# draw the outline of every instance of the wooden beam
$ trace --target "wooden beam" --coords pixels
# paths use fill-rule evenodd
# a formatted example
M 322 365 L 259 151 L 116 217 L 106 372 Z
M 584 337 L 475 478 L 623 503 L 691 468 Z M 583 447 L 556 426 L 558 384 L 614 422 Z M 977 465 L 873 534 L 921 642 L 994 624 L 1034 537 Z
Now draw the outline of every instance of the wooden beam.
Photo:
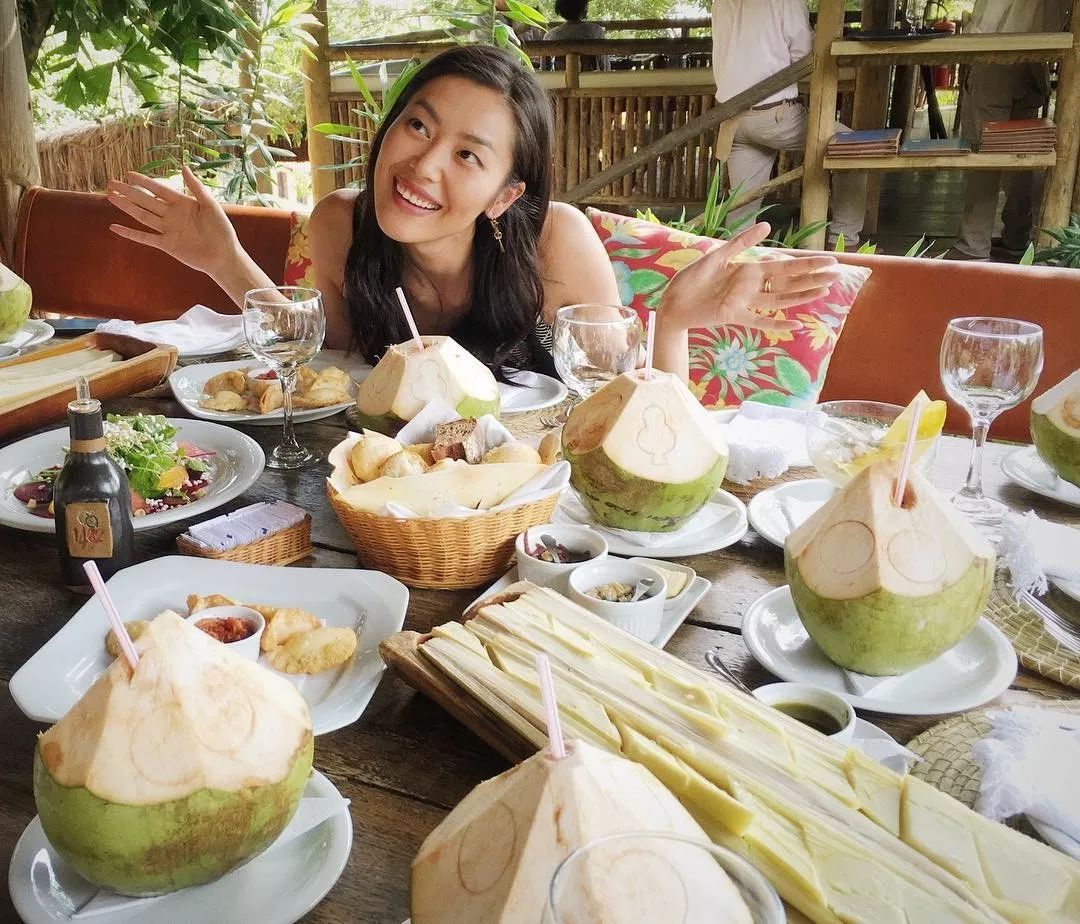
M 756 199 L 764 197 L 775 190 L 782 188 L 803 178 L 805 170 L 804 166 L 800 165 L 774 178 L 757 188 L 740 194 L 732 204 L 731 208 L 738 208 Z
M 1024 170 L 1053 168 L 1057 160 L 1054 153 L 1036 154 L 972 153 L 959 155 L 901 155 L 878 157 L 825 157 L 823 162 L 826 171 L 889 171 L 958 169 L 969 170 Z
M 558 196 L 561 201 L 576 202 L 589 197 L 617 179 L 653 161 L 661 155 L 717 127 L 723 122 L 805 76 L 812 68 L 812 56 L 807 56 L 732 98 L 718 105 L 654 142 L 640 146 L 636 152 Z
M 801 222 L 804 226 L 828 220 L 829 177 L 824 167 L 824 155 L 829 140 L 835 132 L 838 76 L 838 62 L 829 52 L 831 44 L 841 33 L 844 20 L 844 0 L 821 0 L 814 43 L 814 68 L 812 76 L 804 164 L 801 211 Z M 824 226 L 803 241 L 804 249 L 823 250 L 826 242 L 826 230 Z
M 889 68 L 866 66 L 858 67 L 853 108 L 852 129 L 862 130 L 884 127 L 887 115 L 891 72 Z M 861 16 L 861 25 L 864 30 L 878 30 L 892 27 L 895 11 L 895 0 L 864 0 Z M 880 176 L 870 176 L 867 181 L 867 198 L 863 229 L 866 234 L 876 232 L 878 223 L 880 200 Z
M 304 83 L 305 106 L 308 130 L 307 136 L 308 152 L 311 171 L 312 196 L 314 204 L 335 189 L 336 185 L 334 173 L 320 167 L 328 167 L 334 164 L 334 144 L 328 136 L 311 130 L 313 125 L 333 121 L 330 97 L 330 74 L 328 54 L 328 37 L 326 0 L 315 0 L 310 11 L 319 22 L 305 27 L 316 41 L 315 58 L 310 58 L 305 53 L 301 55 Z
M 1073 42 L 1069 51 L 1062 59 L 1059 68 L 1055 114 L 1057 125 L 1057 164 L 1047 180 L 1040 225 L 1039 245 L 1048 246 L 1053 242 L 1043 229 L 1057 229 L 1066 226 L 1069 222 L 1080 157 L 1080 0 L 1073 0 L 1071 18 L 1072 33 L 1063 33 Z
M 669 39 L 648 39 L 613 39 L 547 42 L 543 41 L 525 43 L 522 48 L 529 57 L 559 57 L 570 54 L 589 55 L 680 54 L 711 52 L 711 38 Z M 328 48 L 329 60 L 340 61 L 350 58 L 357 62 L 412 58 L 426 59 L 446 50 L 459 47 L 456 42 L 412 42 L 399 43 L 336 43 Z
M 947 35 L 939 38 L 928 38 L 923 41 L 867 41 L 843 39 L 832 42 L 830 48 L 831 55 L 845 63 L 864 63 L 869 58 L 876 64 L 904 63 L 935 64 L 962 62 L 995 63 L 1012 63 L 1053 60 L 1068 52 L 1070 45 L 1068 33 L 995 33 L 984 34 Z
M 16 221 L 19 203 L 26 189 L 41 182 L 30 99 L 30 94 L 16 9 L 16 0 L 0 0 L 0 249 L 9 259 L 14 260 Z

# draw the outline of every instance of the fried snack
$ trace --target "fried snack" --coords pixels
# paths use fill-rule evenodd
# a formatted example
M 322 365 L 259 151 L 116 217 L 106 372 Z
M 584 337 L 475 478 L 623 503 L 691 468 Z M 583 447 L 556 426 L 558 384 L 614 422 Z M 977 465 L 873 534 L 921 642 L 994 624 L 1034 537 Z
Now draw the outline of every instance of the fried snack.
M 274 382 L 271 387 L 266 389 L 258 400 L 257 410 L 261 414 L 269 413 L 282 407 L 284 403 L 282 385 L 278 382 Z
M 321 387 L 335 387 L 342 391 L 346 391 L 350 383 L 350 379 L 347 373 L 338 367 L 330 366 L 318 372 L 316 379 L 309 387 L 313 389 Z
M 246 382 L 247 386 L 247 392 L 250 397 L 259 398 L 269 389 L 276 385 L 280 387 L 277 377 L 267 378 L 249 377 Z
M 289 638 L 297 633 L 306 632 L 320 627 L 319 619 L 307 611 L 297 608 L 279 608 L 269 616 L 263 613 L 267 623 L 260 641 L 260 648 L 265 652 L 272 650 L 282 644 Z
M 187 604 L 189 611 L 189 615 L 211 607 L 244 605 L 238 601 L 220 594 L 214 594 L 204 597 L 197 594 L 189 594 L 187 598 Z
M 336 385 L 324 385 L 318 382 L 306 393 L 294 395 L 293 403 L 296 408 L 320 408 L 342 403 L 348 403 L 351 399 L 347 391 Z
M 244 411 L 247 407 L 247 401 L 243 395 L 231 390 L 222 390 L 215 393 L 210 397 L 201 399 L 197 404 L 202 409 L 224 412 Z
M 214 376 L 207 381 L 203 387 L 204 393 L 213 396 L 220 392 L 227 391 L 239 394 L 244 393 L 247 380 L 246 372 L 240 370 L 231 370 Z
M 110 629 L 105 638 L 105 648 L 107 652 L 111 657 L 116 658 L 122 654 L 122 649 L 119 641 L 114 631 Z M 147 620 L 136 620 L 123 623 L 132 641 L 137 640 L 149 624 Z
M 341 627 L 323 627 L 292 635 L 280 646 L 266 653 L 267 661 L 274 669 L 291 674 L 315 674 L 341 665 L 353 655 L 357 646 L 357 635 L 352 629 Z
M 321 375 L 309 366 L 302 366 L 298 371 L 296 388 L 297 392 L 306 392 L 311 389 L 316 380 Z

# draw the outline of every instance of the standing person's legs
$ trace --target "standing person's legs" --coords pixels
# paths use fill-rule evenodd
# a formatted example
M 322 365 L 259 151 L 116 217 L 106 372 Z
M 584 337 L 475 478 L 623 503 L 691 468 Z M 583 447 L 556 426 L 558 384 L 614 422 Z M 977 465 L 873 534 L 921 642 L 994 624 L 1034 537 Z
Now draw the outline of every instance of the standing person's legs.
M 740 193 L 755 190 L 769 181 L 779 149 L 771 145 L 769 128 L 773 115 L 786 107 L 769 110 L 747 112 L 740 119 L 727 163 L 728 183 L 731 190 L 739 189 Z M 729 219 L 733 222 L 752 214 L 762 207 L 762 198 L 757 198 L 729 213 Z
M 1023 251 L 1030 241 L 1036 216 L 1035 212 L 1041 203 L 1046 176 L 1045 171 L 1012 171 L 1006 175 L 1005 183 L 1006 199 L 1002 215 L 1003 222 L 1002 243 L 1007 250 Z M 1046 100 L 1045 92 L 1038 78 L 1037 72 L 1029 66 L 1025 93 L 1014 100 L 1010 119 L 1036 119 Z
M 831 250 L 842 234 L 846 249 L 858 245 L 865 218 L 867 191 L 867 173 L 860 171 L 837 171 L 832 174 L 831 187 L 831 212 L 832 216 L 827 233 L 827 241 Z M 851 131 L 848 127 L 838 122 L 836 126 L 836 132 Z
M 1017 88 L 1026 78 L 1024 65 L 972 65 L 965 86 L 966 95 L 961 117 L 961 136 L 976 148 L 984 122 L 1010 119 Z M 984 260 L 989 258 L 993 228 L 1001 182 L 1001 173 L 996 171 L 969 171 L 966 180 L 964 209 L 954 249 L 967 257 Z

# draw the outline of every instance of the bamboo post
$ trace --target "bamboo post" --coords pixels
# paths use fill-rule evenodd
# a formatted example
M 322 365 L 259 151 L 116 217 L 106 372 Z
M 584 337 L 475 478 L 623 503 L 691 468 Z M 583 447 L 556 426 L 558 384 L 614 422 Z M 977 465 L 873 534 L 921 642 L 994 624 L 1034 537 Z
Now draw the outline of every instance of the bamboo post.
M 40 183 L 40 177 L 26 68 L 16 10 L 16 0 L 0 0 L 0 258 L 14 259 L 16 224 L 19 202 L 26 189 Z
M 328 53 L 329 45 L 326 4 L 326 0 L 314 0 L 310 10 L 319 22 L 305 27 L 315 40 L 314 58 L 302 54 L 301 58 L 304 80 L 304 90 L 307 125 L 307 140 L 313 205 L 336 188 L 334 172 L 320 168 L 334 164 L 333 142 L 326 135 L 312 130 L 313 125 L 332 121 L 330 98 L 331 83 Z
M 804 166 L 801 220 L 803 225 L 825 221 L 828 215 L 829 195 L 829 177 L 823 166 L 826 147 L 835 130 L 838 75 L 837 60 L 831 55 L 831 43 L 842 34 L 845 0 L 821 0 L 814 43 L 814 67 L 811 77 L 810 98 Z M 827 230 L 823 227 L 803 241 L 803 249 L 824 250 Z
M 1045 194 L 1040 226 L 1039 245 L 1048 246 L 1053 242 L 1044 229 L 1058 229 L 1068 224 L 1074 196 L 1080 151 L 1080 40 L 1080 0 L 1073 0 L 1071 18 L 1072 46 L 1061 58 L 1058 79 L 1056 110 L 1057 126 L 1057 154 L 1055 167 L 1051 170 Z
M 863 65 L 859 67 L 857 73 L 852 128 L 858 130 L 878 128 L 883 126 L 887 114 L 890 79 L 890 66 Z M 895 0 L 865 0 L 862 12 L 862 27 L 866 30 L 886 29 L 892 25 L 891 18 L 895 10 Z M 868 177 L 864 233 L 876 233 L 879 215 L 881 174 L 871 173 Z

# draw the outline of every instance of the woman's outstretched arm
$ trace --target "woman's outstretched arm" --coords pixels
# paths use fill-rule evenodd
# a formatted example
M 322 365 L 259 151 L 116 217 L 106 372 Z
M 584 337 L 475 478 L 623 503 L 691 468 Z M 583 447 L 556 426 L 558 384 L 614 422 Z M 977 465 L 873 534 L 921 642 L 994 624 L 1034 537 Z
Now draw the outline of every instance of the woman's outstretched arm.
M 245 292 L 251 289 L 271 286 L 275 284 L 242 247 L 222 207 L 188 167 L 183 166 L 184 183 L 192 195 L 186 195 L 163 182 L 132 172 L 127 173 L 128 182 L 110 181 L 107 190 L 109 201 L 149 230 L 143 230 L 113 223 L 109 229 L 124 238 L 159 249 L 192 268 L 206 273 L 242 308 Z

